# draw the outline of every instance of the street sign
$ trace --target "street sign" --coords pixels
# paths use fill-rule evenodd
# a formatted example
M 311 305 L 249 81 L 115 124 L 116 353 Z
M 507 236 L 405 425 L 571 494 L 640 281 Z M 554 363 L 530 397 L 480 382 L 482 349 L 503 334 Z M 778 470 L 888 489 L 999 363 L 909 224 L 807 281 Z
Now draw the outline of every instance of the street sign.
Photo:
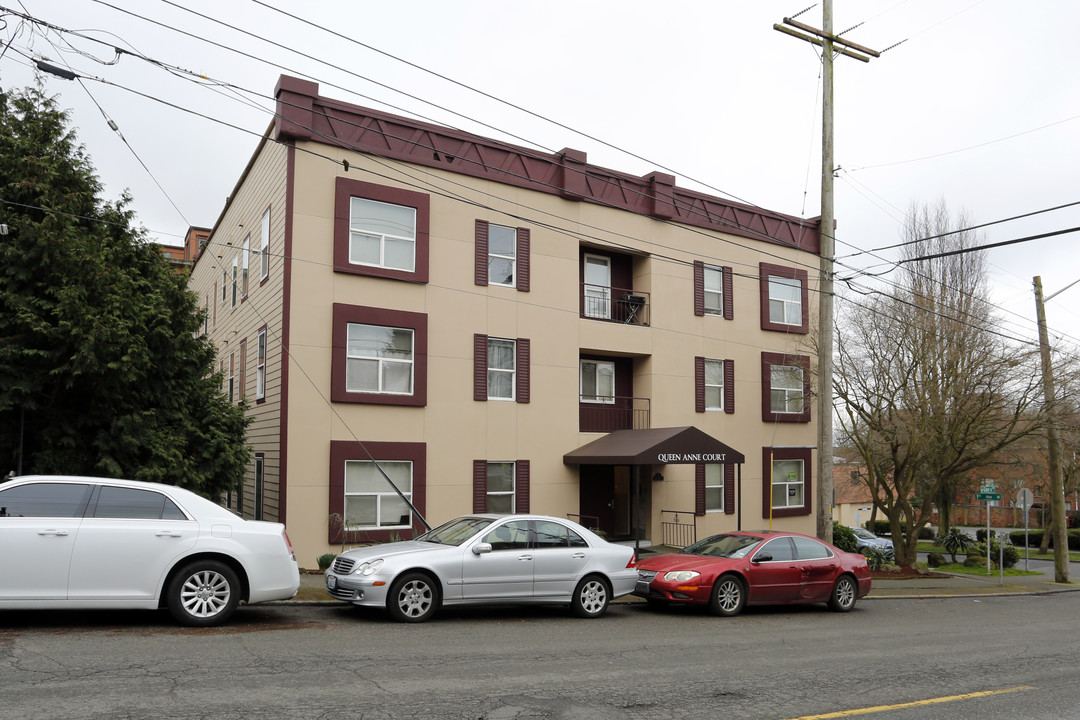
M 1016 501 L 1016 505 L 1024 511 L 1028 510 L 1033 506 L 1034 498 L 1032 491 L 1026 488 L 1022 488 L 1017 492 Z
M 1001 501 L 1001 494 L 993 492 L 980 492 L 975 495 L 976 500 L 990 500 Z
M 995 485 L 981 485 L 979 493 L 994 493 L 996 489 Z

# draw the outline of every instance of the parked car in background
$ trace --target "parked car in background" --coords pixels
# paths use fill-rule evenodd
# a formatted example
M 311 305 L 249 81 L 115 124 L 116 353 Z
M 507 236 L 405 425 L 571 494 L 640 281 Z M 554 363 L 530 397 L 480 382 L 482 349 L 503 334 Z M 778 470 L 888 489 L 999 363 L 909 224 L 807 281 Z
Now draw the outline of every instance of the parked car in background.
M 891 539 L 883 538 L 878 536 L 866 529 L 859 527 L 855 527 L 849 526 L 856 539 L 858 551 L 864 555 L 869 553 L 871 548 L 880 548 L 887 553 L 891 553 L 895 550 Z
M 859 554 L 849 553 L 811 537 L 791 532 L 734 532 L 710 536 L 675 553 L 645 558 L 638 564 L 638 580 L 634 593 L 655 607 L 671 604 L 706 604 L 712 613 L 724 616 L 738 615 L 747 605 L 770 604 L 825 603 L 833 610 L 847 612 L 870 591 L 871 581 L 866 558 Z
M 167 609 L 179 623 L 192 626 L 213 626 L 227 621 L 240 602 L 252 603 L 291 598 L 299 589 L 299 569 L 283 524 L 243 520 L 219 505 L 182 488 L 154 483 L 76 476 L 26 476 L 0 484 L 0 609 Z
M 325 574 L 327 592 L 334 598 L 360 606 L 386 608 L 392 618 L 405 622 L 427 621 L 440 607 L 469 604 L 568 604 L 579 617 L 595 618 L 605 614 L 610 600 L 630 593 L 634 589 L 636 554 L 633 548 L 609 543 L 580 525 L 561 518 L 538 515 L 481 515 L 458 517 L 412 540 L 351 549 L 338 556 Z

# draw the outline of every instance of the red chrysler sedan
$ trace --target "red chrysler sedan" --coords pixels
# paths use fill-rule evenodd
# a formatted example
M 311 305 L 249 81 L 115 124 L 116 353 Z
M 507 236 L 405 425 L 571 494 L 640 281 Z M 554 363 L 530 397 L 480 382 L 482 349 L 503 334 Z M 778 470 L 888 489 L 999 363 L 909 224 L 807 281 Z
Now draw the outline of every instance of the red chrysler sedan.
M 847 612 L 871 589 L 871 579 L 866 558 L 858 554 L 848 553 L 812 537 L 790 532 L 732 532 L 712 536 L 697 542 L 676 553 L 644 558 L 637 563 L 638 579 L 634 593 L 655 607 L 673 603 L 706 604 L 712 613 L 724 616 L 738 615 L 747 604 L 827 603 L 834 611 Z

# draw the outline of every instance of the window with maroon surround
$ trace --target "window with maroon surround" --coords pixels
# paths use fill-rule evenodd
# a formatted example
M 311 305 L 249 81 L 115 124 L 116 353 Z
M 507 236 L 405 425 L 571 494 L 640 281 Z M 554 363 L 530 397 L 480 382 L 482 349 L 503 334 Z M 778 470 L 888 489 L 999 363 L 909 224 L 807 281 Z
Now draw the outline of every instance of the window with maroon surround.
M 336 402 L 345 402 L 416 406 L 426 406 L 427 372 L 427 314 L 335 303 L 333 309 L 331 386 L 331 399 Z
M 505 514 L 530 512 L 530 460 L 504 461 L 490 461 L 481 459 L 473 461 L 473 513 L 496 513 Z
M 732 267 L 708 265 L 701 261 L 694 261 L 694 312 L 696 316 L 712 315 L 719 316 L 729 320 L 733 319 Z
M 423 531 L 422 524 L 386 479 L 383 472 L 390 477 L 419 513 L 426 513 L 426 444 L 409 442 L 375 442 L 331 441 L 328 540 L 331 544 L 388 541 L 395 537 L 410 537 Z M 386 465 L 381 473 L 376 462 Z
M 811 465 L 812 453 L 811 448 L 777 448 L 763 447 L 763 466 L 764 470 L 762 506 L 763 510 L 762 518 L 773 517 L 786 517 L 808 515 L 812 513 L 812 504 L 813 494 Z
M 731 463 L 717 464 L 696 463 L 695 468 L 695 515 L 702 516 L 709 512 L 735 514 L 735 465 Z
M 506 400 L 526 404 L 530 402 L 530 341 L 526 338 L 507 339 L 490 337 L 484 334 L 474 334 L 474 400 L 480 401 L 493 400 Z
M 810 361 L 808 356 L 761 352 L 762 420 L 766 422 L 789 422 L 806 423 L 811 421 L 810 398 Z
M 700 357 L 695 357 L 695 411 L 700 413 L 709 412 L 722 412 L 732 415 L 735 411 L 733 360 L 717 360 Z
M 809 332 L 808 293 L 808 271 L 765 263 L 760 263 L 759 269 L 760 285 L 761 329 L 768 330 L 804 334 Z
M 355 180 L 338 176 L 335 191 L 334 242 L 334 268 L 336 272 L 388 278 L 420 283 L 429 282 L 429 246 L 430 202 L 427 194 Z
M 514 288 L 522 292 L 530 292 L 530 230 L 526 228 L 518 228 L 494 224 L 478 219 L 475 224 L 475 284 L 479 286 L 493 285 Z

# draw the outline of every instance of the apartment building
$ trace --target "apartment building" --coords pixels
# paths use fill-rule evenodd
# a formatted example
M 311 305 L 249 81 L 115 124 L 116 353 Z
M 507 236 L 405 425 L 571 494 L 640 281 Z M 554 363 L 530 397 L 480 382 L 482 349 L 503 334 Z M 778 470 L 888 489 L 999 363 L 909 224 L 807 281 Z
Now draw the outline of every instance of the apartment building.
M 813 534 L 815 418 L 811 415 L 812 325 L 816 302 L 819 224 L 677 187 L 672 176 L 657 172 L 641 177 L 590 165 L 583 151 L 541 152 L 323 97 L 315 83 L 282 75 L 276 87 L 277 116 L 245 168 L 192 271 L 190 282 L 207 312 L 206 331 L 217 345 L 224 393 L 248 410 L 253 459 L 243 487 L 228 502 L 244 516 L 285 521 L 303 567 L 313 567 L 318 555 L 350 543 L 411 537 L 423 528 L 469 512 L 539 512 L 575 518 L 611 537 L 661 544 L 667 531 L 706 533 L 771 525 Z

